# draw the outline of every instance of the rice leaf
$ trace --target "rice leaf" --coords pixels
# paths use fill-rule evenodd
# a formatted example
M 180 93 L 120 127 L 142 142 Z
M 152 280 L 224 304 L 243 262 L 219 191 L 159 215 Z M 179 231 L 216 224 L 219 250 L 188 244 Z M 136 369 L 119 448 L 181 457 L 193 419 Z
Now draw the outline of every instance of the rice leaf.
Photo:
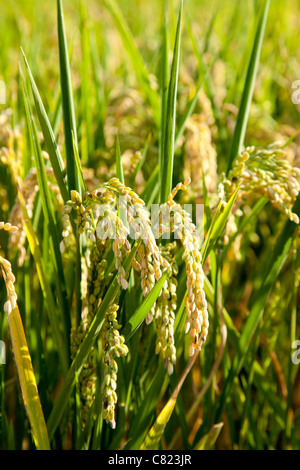
M 82 192 L 83 195 L 87 190 L 83 174 L 81 163 L 79 155 L 77 146 L 75 140 L 73 132 L 72 133 L 72 138 L 74 153 L 75 160 L 76 166 L 76 170 L 79 176 L 81 190 Z
M 105 147 L 104 124 L 105 118 L 106 104 L 105 87 L 105 83 L 103 75 L 103 71 L 99 60 L 98 53 L 98 47 L 96 39 L 96 34 L 94 28 L 90 28 L 90 36 L 89 40 L 91 45 L 90 49 L 91 57 L 91 62 L 93 74 L 93 80 L 95 84 L 95 95 L 98 118 L 97 133 L 99 140 L 99 147 Z M 97 139 L 95 136 L 95 147 L 97 144 Z
M 121 154 L 119 139 L 119 138 L 117 135 L 116 142 L 116 175 L 122 184 L 124 184 L 124 174 L 122 165 Z
M 160 82 L 161 106 L 160 132 L 159 137 L 160 137 L 159 148 L 159 167 L 162 168 L 163 164 L 163 156 L 165 145 L 164 146 L 165 134 L 166 117 L 167 109 L 168 85 L 169 81 L 169 63 L 168 59 L 169 51 L 169 39 L 167 19 L 166 2 L 163 2 L 164 20 L 162 35 L 161 56 L 161 78 Z M 162 184 L 161 180 L 162 174 L 160 171 L 159 176 L 160 179 L 159 184 L 161 188 Z
M 257 74 L 261 51 L 270 2 L 270 0 L 264 0 L 257 28 L 252 50 L 250 61 L 248 67 L 244 88 L 233 137 L 232 144 L 227 167 L 227 175 L 231 168 L 234 160 L 240 152 L 243 145 L 248 121 L 254 88 Z
M 159 442 L 160 441 L 166 426 L 171 416 L 175 406 L 177 397 L 175 398 L 171 397 L 160 413 L 150 431 L 148 432 L 144 441 L 139 450 L 153 450 L 157 449 Z
M 208 232 L 201 250 L 203 260 L 204 262 L 209 253 L 218 239 L 222 233 L 224 229 L 231 211 L 233 205 L 239 189 L 238 187 L 237 189 L 230 198 L 224 209 L 220 214 L 222 204 L 222 200 L 219 204 L 216 212 Z
M 72 133 L 73 135 L 77 146 L 77 135 L 75 119 L 75 114 L 72 89 L 70 69 L 69 59 L 66 38 L 62 4 L 62 0 L 57 0 L 57 17 L 58 29 L 59 51 L 60 74 L 63 115 L 65 140 L 68 186 L 69 194 L 72 189 L 80 192 L 79 176 L 76 171 L 76 167 L 75 160 Z
M 126 342 L 132 337 L 143 322 L 147 314 L 158 297 L 160 293 L 164 283 L 168 275 L 169 267 L 162 275 L 161 277 L 135 312 L 128 321 L 123 330 L 122 334 L 125 338 Z
M 164 203 L 172 189 L 173 167 L 174 158 L 175 138 L 176 110 L 177 89 L 178 85 L 179 65 L 180 52 L 181 32 L 182 19 L 183 1 L 181 3 L 178 19 L 173 55 L 173 59 L 168 90 L 168 94 L 166 114 L 166 121 L 164 125 L 164 130 L 165 134 L 163 142 L 162 166 L 160 169 L 161 175 L 160 179 L 161 183 L 160 192 L 160 202 Z
M 19 310 L 17 303 L 8 316 L 8 320 L 12 344 L 22 393 L 23 400 L 29 420 L 35 445 L 38 450 L 50 450 L 50 445 L 45 421 L 41 405 L 31 359 L 27 344 L 27 343 Z M 9 282 L 3 270 L 3 276 L 6 284 Z M 9 289 L 7 286 L 7 290 L 9 294 Z
M 177 401 L 178 396 L 183 385 L 193 365 L 199 354 L 198 350 L 190 359 L 171 396 L 167 403 L 163 408 L 150 430 L 147 434 L 143 443 L 140 448 L 142 450 L 149 450 L 157 448 L 158 444 L 161 439 L 166 426 L 170 419 L 175 406 Z
M 87 20 L 87 14 L 84 2 L 80 0 L 80 20 L 81 42 L 82 59 L 81 76 L 82 89 L 81 100 L 81 111 L 82 115 L 81 130 L 81 151 L 82 159 L 89 167 L 91 163 L 90 159 L 92 147 L 91 122 L 90 100 L 89 65 L 90 52 L 89 35 Z
M 199 442 L 194 446 L 194 450 L 207 450 L 211 449 L 214 445 L 223 427 L 224 423 L 220 422 L 222 423 L 215 424 L 207 434 L 201 438 Z
M 69 199 L 68 195 L 67 186 L 65 180 L 65 170 L 63 160 L 58 147 L 55 137 L 54 133 L 51 126 L 39 93 L 37 88 L 28 63 L 25 54 L 21 48 L 28 75 L 30 82 L 35 104 L 36 109 L 39 120 L 45 141 L 46 146 L 54 173 L 56 178 L 57 183 L 60 189 L 61 195 L 65 203 Z

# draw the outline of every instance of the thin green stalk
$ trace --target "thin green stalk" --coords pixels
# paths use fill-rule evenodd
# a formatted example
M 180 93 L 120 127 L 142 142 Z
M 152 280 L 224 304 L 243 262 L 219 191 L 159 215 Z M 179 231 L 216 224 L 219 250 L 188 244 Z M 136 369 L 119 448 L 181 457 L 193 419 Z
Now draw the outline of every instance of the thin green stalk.
M 175 41 L 173 55 L 173 59 L 168 90 L 168 95 L 166 113 L 166 121 L 164 125 L 164 132 L 165 136 L 163 142 L 162 166 L 160 169 L 161 175 L 160 179 L 161 183 L 160 192 L 160 202 L 163 203 L 167 200 L 168 196 L 172 189 L 173 168 L 174 160 L 175 138 L 176 110 L 177 89 L 178 85 L 179 67 L 181 32 L 182 20 L 183 0 L 181 2 L 178 20 Z
M 69 192 L 74 189 L 80 192 L 79 178 L 76 169 L 72 133 L 73 135 L 77 146 L 77 136 L 72 88 L 70 68 L 65 29 L 62 4 L 62 0 L 57 0 L 57 17 L 58 29 L 59 51 L 60 74 L 63 115 L 65 140 L 66 154 L 67 170 L 68 186 Z
M 169 63 L 168 59 L 169 49 L 169 37 L 168 33 L 167 20 L 166 1 L 163 2 L 164 18 L 161 52 L 162 57 L 161 58 L 161 108 L 160 131 L 159 160 L 159 168 L 162 168 L 163 164 L 163 157 L 165 145 L 164 146 L 165 136 L 165 127 L 166 123 L 167 103 L 168 92 L 169 74 Z M 162 174 L 160 170 L 159 175 L 160 180 L 159 182 L 159 186 L 162 187 L 162 179 L 161 181 Z
M 80 22 L 81 40 L 82 62 L 81 74 L 82 80 L 81 110 L 82 114 L 81 131 L 81 149 L 82 159 L 90 168 L 91 164 L 91 146 L 92 142 L 91 129 L 91 117 L 90 96 L 89 67 L 90 50 L 89 37 L 89 33 L 87 21 L 87 15 L 86 8 L 82 0 L 80 3 Z

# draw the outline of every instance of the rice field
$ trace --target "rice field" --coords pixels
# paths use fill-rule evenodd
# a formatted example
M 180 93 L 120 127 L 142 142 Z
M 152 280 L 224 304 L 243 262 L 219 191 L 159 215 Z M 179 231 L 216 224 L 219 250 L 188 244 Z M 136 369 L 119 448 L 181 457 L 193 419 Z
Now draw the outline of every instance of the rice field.
M 191 452 L 197 450 L 300 450 L 300 371 L 299 284 L 300 280 L 299 231 L 300 203 L 300 55 L 298 45 L 299 1 L 253 0 L 227 2 L 223 0 L 89 0 L 15 1 L 1 5 L 0 30 L 0 450 L 150 450 Z

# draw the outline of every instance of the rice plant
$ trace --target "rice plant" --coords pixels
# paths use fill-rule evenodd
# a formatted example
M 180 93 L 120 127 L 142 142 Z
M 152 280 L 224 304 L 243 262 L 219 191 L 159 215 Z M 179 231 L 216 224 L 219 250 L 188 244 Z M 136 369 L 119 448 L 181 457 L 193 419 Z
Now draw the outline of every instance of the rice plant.
M 0 86 L 0 283 L 0 449 L 111 450 L 300 449 L 299 352 L 300 336 L 298 322 L 300 261 L 299 257 L 300 177 L 298 107 L 292 95 L 298 75 L 297 26 L 292 18 L 300 5 L 294 0 L 287 6 L 269 0 L 240 2 L 179 0 L 88 1 L 18 1 L 5 3 L 1 20 Z

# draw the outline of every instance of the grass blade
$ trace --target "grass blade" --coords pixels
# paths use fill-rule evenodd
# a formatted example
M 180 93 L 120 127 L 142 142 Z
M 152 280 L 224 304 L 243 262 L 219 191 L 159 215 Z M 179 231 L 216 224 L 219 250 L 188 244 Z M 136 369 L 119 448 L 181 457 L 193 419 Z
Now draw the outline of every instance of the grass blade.
M 198 350 L 190 360 L 181 377 L 170 398 L 167 403 L 162 410 L 150 430 L 141 446 L 140 450 L 149 450 L 156 449 L 166 426 L 169 421 L 176 404 L 177 399 L 180 391 L 186 378 L 199 354 Z
M 49 440 L 45 421 L 39 397 L 36 381 L 24 331 L 18 306 L 17 304 L 8 315 L 8 320 L 15 359 L 24 403 L 31 426 L 33 438 L 37 449 L 40 450 L 50 450 Z M 4 270 L 2 268 L 2 273 L 6 284 L 9 282 Z M 9 294 L 9 288 L 7 287 L 8 296 Z
M 168 59 L 169 49 L 169 37 L 167 23 L 166 2 L 163 3 L 164 15 L 164 19 L 162 40 L 161 75 L 161 81 L 160 85 L 161 91 L 161 109 L 160 132 L 159 159 L 159 167 L 162 168 L 164 147 L 165 131 L 166 116 L 167 108 L 168 86 L 169 80 L 169 63 Z M 162 175 L 160 171 L 159 177 L 160 179 Z M 162 181 L 160 181 L 160 188 L 162 185 Z
M 207 434 L 201 438 L 201 440 L 194 446 L 194 450 L 208 450 L 213 447 L 223 427 L 224 423 L 220 422 L 222 423 L 215 424 Z
M 122 184 L 124 184 L 124 174 L 122 165 L 121 152 L 120 147 L 119 138 L 117 135 L 116 142 L 116 175 Z
M 209 253 L 220 236 L 225 227 L 237 194 L 239 188 L 238 187 L 229 200 L 221 214 L 219 214 L 221 207 L 221 202 L 219 205 L 216 212 L 203 245 L 201 250 L 203 259 L 204 262 Z
M 227 175 L 230 170 L 233 162 L 241 150 L 243 145 L 249 116 L 251 103 L 258 69 L 264 34 L 269 8 L 270 0 L 265 0 L 259 20 L 254 41 L 252 52 L 247 72 L 247 74 L 243 92 L 234 133 L 227 169 Z
M 57 0 L 57 13 L 58 29 L 59 51 L 60 70 L 61 88 L 63 114 L 65 139 L 66 155 L 67 169 L 68 187 L 69 191 L 74 190 L 80 191 L 79 178 L 76 169 L 72 132 L 77 146 L 77 137 L 72 89 L 70 68 L 64 21 L 62 5 L 62 0 Z
M 176 110 L 176 102 L 178 81 L 179 69 L 180 48 L 183 1 L 181 1 L 176 33 L 172 65 L 169 84 L 166 117 L 166 121 L 164 125 L 165 134 L 163 142 L 162 166 L 160 169 L 161 175 L 160 202 L 162 203 L 166 201 L 168 196 L 172 189 L 173 165 L 174 158 L 175 136 Z
M 96 34 L 93 28 L 90 31 L 90 38 L 89 38 L 91 46 L 90 50 L 91 56 L 91 62 L 93 73 L 93 80 L 95 84 L 95 93 L 96 105 L 98 112 L 98 118 L 97 133 L 100 136 L 94 141 L 95 147 L 99 138 L 99 147 L 105 147 L 104 125 L 105 117 L 106 106 L 105 85 L 103 74 L 98 55 L 98 47 L 96 39 Z
M 78 149 L 75 115 L 72 88 L 71 77 L 69 60 L 64 21 L 62 4 L 62 0 L 57 0 L 57 12 L 58 34 L 59 50 L 60 72 L 61 88 L 64 128 L 66 156 L 67 175 L 69 195 L 72 190 L 76 190 L 81 194 L 80 176 L 77 170 L 73 141 L 73 138 Z M 83 236 L 77 236 L 76 242 L 77 246 L 76 259 L 75 290 L 77 322 L 79 325 L 81 316 L 81 260 L 83 252 Z
M 122 334 L 125 338 L 126 343 L 130 339 L 141 325 L 152 306 L 157 299 L 160 293 L 164 283 L 168 275 L 169 268 L 162 275 L 158 282 L 155 285 L 137 309 L 135 313 L 131 317 L 123 329 Z
M 176 403 L 176 398 L 171 397 L 157 418 L 154 424 L 150 430 L 147 434 L 145 439 L 143 443 L 140 448 L 140 450 L 153 450 L 157 449 L 162 436 L 166 426 L 170 419 Z
M 87 190 L 85 182 L 83 175 L 81 163 L 79 155 L 73 132 L 72 133 L 72 138 L 74 153 L 75 160 L 76 166 L 76 171 L 79 176 L 81 190 L 84 194 Z
M 91 162 L 90 159 L 92 142 L 91 127 L 90 98 L 89 86 L 90 88 L 89 77 L 89 61 L 90 53 L 89 34 L 87 22 L 87 15 L 86 8 L 83 1 L 80 1 L 80 20 L 81 42 L 82 60 L 81 81 L 82 85 L 81 108 L 82 117 L 81 128 L 81 153 L 83 161 L 90 166 Z
M 65 180 L 65 170 L 63 160 L 61 155 L 49 120 L 42 101 L 33 77 L 27 60 L 23 50 L 22 51 L 33 95 L 36 109 L 39 120 L 45 141 L 46 146 L 52 166 L 56 179 L 58 185 L 60 189 L 61 195 L 65 203 L 68 199 L 68 195 L 67 186 Z

